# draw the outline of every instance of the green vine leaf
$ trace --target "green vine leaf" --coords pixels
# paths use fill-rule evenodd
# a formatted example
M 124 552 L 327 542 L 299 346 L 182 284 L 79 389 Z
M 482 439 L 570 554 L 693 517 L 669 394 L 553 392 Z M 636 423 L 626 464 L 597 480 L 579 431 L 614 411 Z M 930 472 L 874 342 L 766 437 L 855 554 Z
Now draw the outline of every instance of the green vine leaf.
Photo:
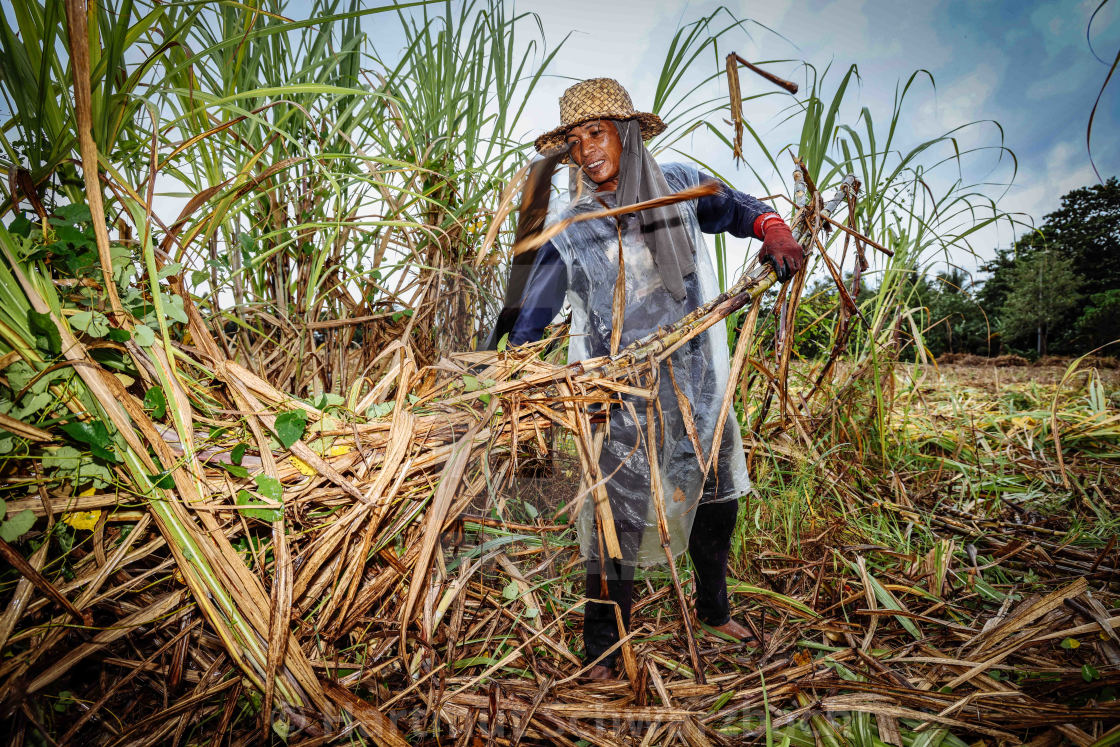
M 137 324 L 133 330 L 133 338 L 138 345 L 145 347 L 149 347 L 153 345 L 155 341 L 155 333 L 149 326 L 142 324 Z
M 143 401 L 144 407 L 152 411 L 152 417 L 155 419 L 161 419 L 165 416 L 167 403 L 165 394 L 160 386 L 156 385 L 149 388 L 145 394 Z
M 163 309 L 167 317 L 175 321 L 183 324 L 187 324 L 189 320 L 184 308 L 183 299 L 179 296 L 175 294 L 165 294 L 161 292 L 160 295 L 163 305 Z
M 242 479 L 247 478 L 249 474 L 248 469 L 240 465 L 232 464 L 218 463 L 218 465 L 234 476 Z
M 288 449 L 303 436 L 307 423 L 307 413 L 302 410 L 290 410 L 278 415 L 275 421 L 275 429 L 277 437 L 284 448 Z
M 26 509 L 4 521 L 0 526 L 0 538 L 7 542 L 12 542 L 16 540 L 31 529 L 34 524 L 36 518 L 34 513 L 31 509 Z
M 282 516 L 282 509 L 256 501 L 247 490 L 242 489 L 238 491 L 236 498 L 236 504 L 243 515 L 270 523 L 279 520 Z
M 45 348 L 53 355 L 59 355 L 61 351 L 61 339 L 60 334 L 50 315 L 46 313 L 40 313 L 32 309 L 28 309 L 28 319 L 29 327 L 34 334 L 45 342 Z
M 73 327 L 92 337 L 100 338 L 108 334 L 110 327 L 108 320 L 104 315 L 99 312 L 91 310 L 76 313 L 70 317 L 70 322 Z
M 257 490 L 263 497 L 276 502 L 282 502 L 282 498 L 283 490 L 281 482 L 276 478 L 265 475 L 258 475 L 254 478 L 257 486 Z

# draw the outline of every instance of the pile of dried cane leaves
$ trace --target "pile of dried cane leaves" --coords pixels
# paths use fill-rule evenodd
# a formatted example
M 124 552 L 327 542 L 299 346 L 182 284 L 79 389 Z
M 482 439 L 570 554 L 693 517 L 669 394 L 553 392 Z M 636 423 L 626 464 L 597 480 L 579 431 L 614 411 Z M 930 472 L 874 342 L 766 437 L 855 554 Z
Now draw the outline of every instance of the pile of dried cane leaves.
M 190 335 L 173 346 L 129 347 L 151 383 L 160 383 L 172 406 L 155 413 L 98 362 L 51 300 L 50 280 L 17 263 L 5 232 L 5 262 L 38 318 L 52 323 L 79 381 L 58 398 L 76 422 L 104 422 L 115 434 L 117 490 L 76 495 L 37 479 L 36 459 L 6 461 L 7 484 L 28 492 L 7 502 L 7 517 L 33 512 L 36 523 L 16 544 L 0 544 L 18 579 L 0 590 L 0 718 L 16 743 L 148 744 L 372 741 L 379 744 L 732 744 L 781 738 L 788 744 L 961 744 L 963 740 L 1091 744 L 1120 721 L 1120 703 L 1101 695 L 1120 681 L 1115 540 L 1095 553 L 1069 540 L 1068 527 L 1025 520 L 998 499 L 961 510 L 950 471 L 876 472 L 876 452 L 858 432 L 874 420 L 875 392 L 895 388 L 889 349 L 898 336 L 893 317 L 866 332 L 877 343 L 864 358 L 836 366 L 842 343 L 801 393 L 785 392 L 791 365 L 789 334 L 768 363 L 752 337 L 772 274 L 760 270 L 681 323 L 612 357 L 566 367 L 546 361 L 550 342 L 515 351 L 452 355 L 431 366 L 417 366 L 405 335 L 384 344 L 361 397 L 340 407 L 319 408 L 288 395 L 233 359 L 221 329 L 210 329 L 183 293 Z M 769 458 L 812 471 L 800 487 L 836 496 L 810 502 L 798 545 L 787 552 L 748 526 L 789 496 L 763 489 L 743 510 L 747 563 L 735 567 L 734 611 L 766 638 L 761 649 L 702 635 L 686 615 L 689 575 L 664 569 L 647 574 L 622 651 L 623 675 L 618 681 L 588 683 L 580 655 L 581 565 L 567 520 L 586 499 L 610 512 L 596 480 L 591 410 L 620 392 L 651 391 L 652 361 L 740 308 L 746 308 L 733 359 L 732 392 L 783 412 L 748 434 L 753 469 Z M 850 177 L 827 205 L 800 174 L 794 228 L 821 248 L 828 216 L 859 188 Z M 1080 485 L 1094 478 L 1104 506 L 1115 506 L 1115 459 L 1086 447 L 1052 473 Z M 867 516 L 905 531 L 908 553 L 868 540 Z M 3 426 L 33 444 L 48 444 L 51 433 L 6 420 Z M 80 538 L 59 558 L 56 534 L 64 516 Z M 804 288 L 801 277 L 778 298 L 790 319 Z M 841 303 L 841 341 L 856 319 Z M 841 441 L 860 445 L 859 454 L 830 448 Z

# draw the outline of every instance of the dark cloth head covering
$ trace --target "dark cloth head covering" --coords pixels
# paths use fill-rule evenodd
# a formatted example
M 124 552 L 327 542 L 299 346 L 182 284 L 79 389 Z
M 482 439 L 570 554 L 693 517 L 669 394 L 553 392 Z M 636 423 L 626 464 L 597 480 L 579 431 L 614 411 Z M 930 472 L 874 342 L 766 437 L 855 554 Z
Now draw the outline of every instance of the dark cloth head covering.
M 685 227 L 677 204 L 636 212 L 642 236 L 651 253 L 663 284 L 676 301 L 686 298 L 683 278 L 695 271 L 695 247 Z M 662 171 L 644 144 L 640 124 L 633 119 L 624 121 L 612 120 L 618 132 L 622 147 L 619 168 L 619 181 L 615 197 L 616 205 L 620 207 L 672 194 Z M 593 191 L 597 188 L 581 169 L 572 169 L 570 181 L 570 193 L 574 196 Z

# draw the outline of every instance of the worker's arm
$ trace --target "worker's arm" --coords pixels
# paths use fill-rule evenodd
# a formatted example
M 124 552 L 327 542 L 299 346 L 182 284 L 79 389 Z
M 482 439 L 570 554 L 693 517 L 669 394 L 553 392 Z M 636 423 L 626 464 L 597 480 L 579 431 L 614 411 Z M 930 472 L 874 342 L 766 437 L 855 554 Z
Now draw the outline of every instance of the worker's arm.
M 702 180 L 716 182 L 720 188 L 719 192 L 698 199 L 696 212 L 701 231 L 713 234 L 727 232 L 739 238 L 763 239 L 762 224 L 772 218 L 782 220 L 777 212 L 771 207 L 751 196 L 736 190 L 706 174 L 702 174 Z
M 790 230 L 778 213 L 772 208 L 751 196 L 733 189 L 719 180 L 714 180 L 721 186 L 719 192 L 697 199 L 697 217 L 702 232 L 717 233 L 727 232 L 739 238 L 755 238 L 763 241 L 758 260 L 771 264 L 780 282 L 786 282 L 801 268 L 805 252 L 794 239 Z
M 519 314 L 509 335 L 508 344 L 513 346 L 539 340 L 552 319 L 559 313 L 563 305 L 568 284 L 566 268 L 560 255 L 551 242 L 547 242 L 539 249 L 531 272 L 521 297 Z

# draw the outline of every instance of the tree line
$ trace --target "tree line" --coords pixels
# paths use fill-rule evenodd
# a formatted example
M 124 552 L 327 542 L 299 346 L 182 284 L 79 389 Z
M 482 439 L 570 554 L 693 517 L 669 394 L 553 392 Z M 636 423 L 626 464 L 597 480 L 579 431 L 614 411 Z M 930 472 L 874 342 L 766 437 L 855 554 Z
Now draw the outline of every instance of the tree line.
M 997 250 L 995 257 L 980 267 L 987 277 L 978 281 L 956 268 L 931 277 L 916 271 L 912 280 L 911 306 L 924 331 L 924 344 L 933 356 L 949 353 L 966 353 L 985 356 L 1016 354 L 1034 358 L 1050 354 L 1081 355 L 1120 340 L 1120 182 L 1114 176 L 1103 183 L 1079 188 L 1064 195 L 1058 210 L 1045 216 L 1041 226 L 1020 237 L 1010 248 Z M 1117 354 L 1120 350 L 1106 347 L 1102 354 Z

